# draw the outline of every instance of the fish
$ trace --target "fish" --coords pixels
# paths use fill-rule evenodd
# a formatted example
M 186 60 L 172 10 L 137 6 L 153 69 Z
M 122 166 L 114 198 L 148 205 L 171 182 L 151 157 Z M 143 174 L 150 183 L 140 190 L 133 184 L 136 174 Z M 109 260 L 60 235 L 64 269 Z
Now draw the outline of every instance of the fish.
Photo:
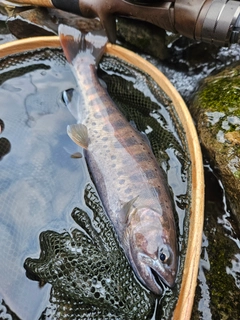
M 178 265 L 178 247 L 173 202 L 164 172 L 155 159 L 150 145 L 145 136 L 130 124 L 114 103 L 99 80 L 97 74 L 97 65 L 103 54 L 107 43 L 107 38 L 104 32 L 89 33 L 85 34 L 71 27 L 61 24 L 58 31 L 61 45 L 67 60 L 71 66 L 78 85 L 78 95 L 71 90 L 66 102 L 70 112 L 77 118 L 77 123 L 67 126 L 67 133 L 74 142 L 83 148 L 83 152 L 90 174 L 107 214 L 113 225 L 126 256 L 136 275 L 143 285 L 155 294 L 159 295 L 163 294 L 164 286 L 173 287 L 176 280 Z

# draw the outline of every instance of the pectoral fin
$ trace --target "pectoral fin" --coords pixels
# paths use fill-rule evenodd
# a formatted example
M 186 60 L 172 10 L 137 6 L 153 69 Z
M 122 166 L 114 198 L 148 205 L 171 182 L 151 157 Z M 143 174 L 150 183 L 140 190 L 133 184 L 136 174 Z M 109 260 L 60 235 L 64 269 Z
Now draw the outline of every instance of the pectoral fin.
M 81 124 L 75 124 L 67 126 L 67 132 L 70 138 L 78 145 L 86 149 L 88 148 L 88 141 L 89 141 L 87 128 L 85 125 Z
M 133 207 L 134 202 L 137 200 L 138 196 L 136 196 L 136 197 L 129 201 L 123 205 L 123 211 L 125 214 L 126 219 L 126 223 L 128 223 L 130 219 L 132 214 L 134 214 L 135 211 Z

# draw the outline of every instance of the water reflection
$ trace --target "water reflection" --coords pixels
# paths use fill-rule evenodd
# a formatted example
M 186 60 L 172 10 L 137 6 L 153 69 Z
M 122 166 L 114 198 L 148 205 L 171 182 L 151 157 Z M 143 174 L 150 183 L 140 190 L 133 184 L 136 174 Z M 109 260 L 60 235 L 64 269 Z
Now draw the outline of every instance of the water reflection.
M 5 127 L 4 123 L 2 119 L 0 119 L 0 132 L 1 134 L 4 130 L 4 126 Z
M 3 137 L 1 138 L 0 139 L 0 159 L 1 161 L 3 157 L 10 152 L 11 147 L 11 143 L 10 142 L 7 138 Z M 4 131 L 5 125 L 2 119 L 0 119 L 0 134 Z
M 240 235 L 236 224 L 228 206 L 224 189 L 221 181 L 209 164 L 205 164 L 205 171 L 206 190 L 205 205 L 205 216 L 203 240 L 198 279 L 198 286 L 196 290 L 196 296 L 192 319 L 201 319 L 205 320 L 220 319 L 240 319 L 240 256 L 239 252 L 240 248 Z

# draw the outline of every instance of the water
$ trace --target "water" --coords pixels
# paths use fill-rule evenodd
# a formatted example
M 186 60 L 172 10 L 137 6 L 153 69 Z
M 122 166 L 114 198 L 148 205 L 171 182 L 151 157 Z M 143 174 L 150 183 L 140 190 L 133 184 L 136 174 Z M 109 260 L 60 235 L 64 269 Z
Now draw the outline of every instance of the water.
M 3 83 L 0 88 L 1 102 L 1 134 L 0 143 L 3 138 L 10 142 L 11 148 L 8 154 L 4 154 L 1 147 L 2 158 L 0 162 L 1 173 L 0 196 L 1 209 L 0 222 L 1 227 L 0 238 L 1 245 L 0 258 L 1 271 L 0 276 L 0 296 L 14 311 L 22 319 L 37 319 L 47 303 L 50 288 L 49 284 L 40 288 L 37 282 L 30 281 L 26 276 L 23 264 L 27 256 L 35 256 L 39 254 L 39 243 L 38 237 L 41 232 L 48 229 L 59 231 L 70 228 L 75 224 L 70 215 L 73 206 L 85 207 L 81 197 L 84 183 L 87 179 L 85 166 L 83 162 L 71 158 L 71 154 L 79 151 L 77 146 L 68 138 L 66 131 L 67 124 L 76 122 L 61 100 L 61 92 L 73 83 L 72 75 L 68 67 L 61 66 L 61 73 L 56 60 L 53 64 L 50 58 L 46 63 L 47 68 L 43 69 L 41 64 L 35 63 L 35 71 L 23 73 L 23 69 L 19 68 L 20 76 L 15 75 Z M 28 60 L 25 66 L 32 64 Z
M 204 231 L 203 235 L 202 250 L 199 269 L 198 282 L 196 293 L 195 303 L 192 316 L 192 319 L 239 319 L 240 313 L 240 289 L 239 282 L 240 272 L 239 263 L 240 241 L 239 243 L 240 235 L 239 228 L 229 209 L 223 185 L 206 158 L 205 161 L 205 172 L 206 186 Z

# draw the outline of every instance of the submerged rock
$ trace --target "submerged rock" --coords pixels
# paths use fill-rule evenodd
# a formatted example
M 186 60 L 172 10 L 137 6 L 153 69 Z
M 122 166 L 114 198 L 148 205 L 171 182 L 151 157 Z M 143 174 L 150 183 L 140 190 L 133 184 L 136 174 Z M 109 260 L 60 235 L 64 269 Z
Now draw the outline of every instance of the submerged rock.
M 118 39 L 124 42 L 126 46 L 128 46 L 132 49 L 136 49 L 153 56 L 161 60 L 167 59 L 169 56 L 169 54 L 166 43 L 166 31 L 158 27 L 142 21 L 133 20 L 125 18 L 118 18 L 117 27 L 117 33 Z
M 240 226 L 240 204 L 239 200 L 240 194 L 240 111 L 239 107 L 240 103 L 240 64 L 229 67 L 217 74 L 207 77 L 198 91 L 190 108 L 195 119 L 202 144 L 206 149 L 210 157 L 219 173 L 226 191 L 230 206 Z
M 123 252 L 119 245 L 112 227 L 103 210 L 93 188 L 88 184 L 85 190 L 85 202 L 93 214 L 92 218 L 83 210 L 76 208 L 72 211 L 72 216 L 80 228 L 74 229 L 70 232 L 59 233 L 52 231 L 41 232 L 40 239 L 41 252 L 39 259 L 28 258 L 25 262 L 25 268 L 29 277 L 39 280 L 40 284 L 48 283 L 52 285 L 50 304 L 42 314 L 41 319 L 49 318 L 54 319 L 142 319 L 150 319 L 154 311 L 155 297 L 139 283 L 127 261 Z
M 18 38 L 25 38 L 33 36 L 47 36 L 57 34 L 57 28 L 56 24 L 51 21 L 48 17 L 47 9 L 42 8 L 32 9 L 33 8 L 19 12 L 15 11 L 11 17 L 7 21 L 8 28 L 12 34 Z

